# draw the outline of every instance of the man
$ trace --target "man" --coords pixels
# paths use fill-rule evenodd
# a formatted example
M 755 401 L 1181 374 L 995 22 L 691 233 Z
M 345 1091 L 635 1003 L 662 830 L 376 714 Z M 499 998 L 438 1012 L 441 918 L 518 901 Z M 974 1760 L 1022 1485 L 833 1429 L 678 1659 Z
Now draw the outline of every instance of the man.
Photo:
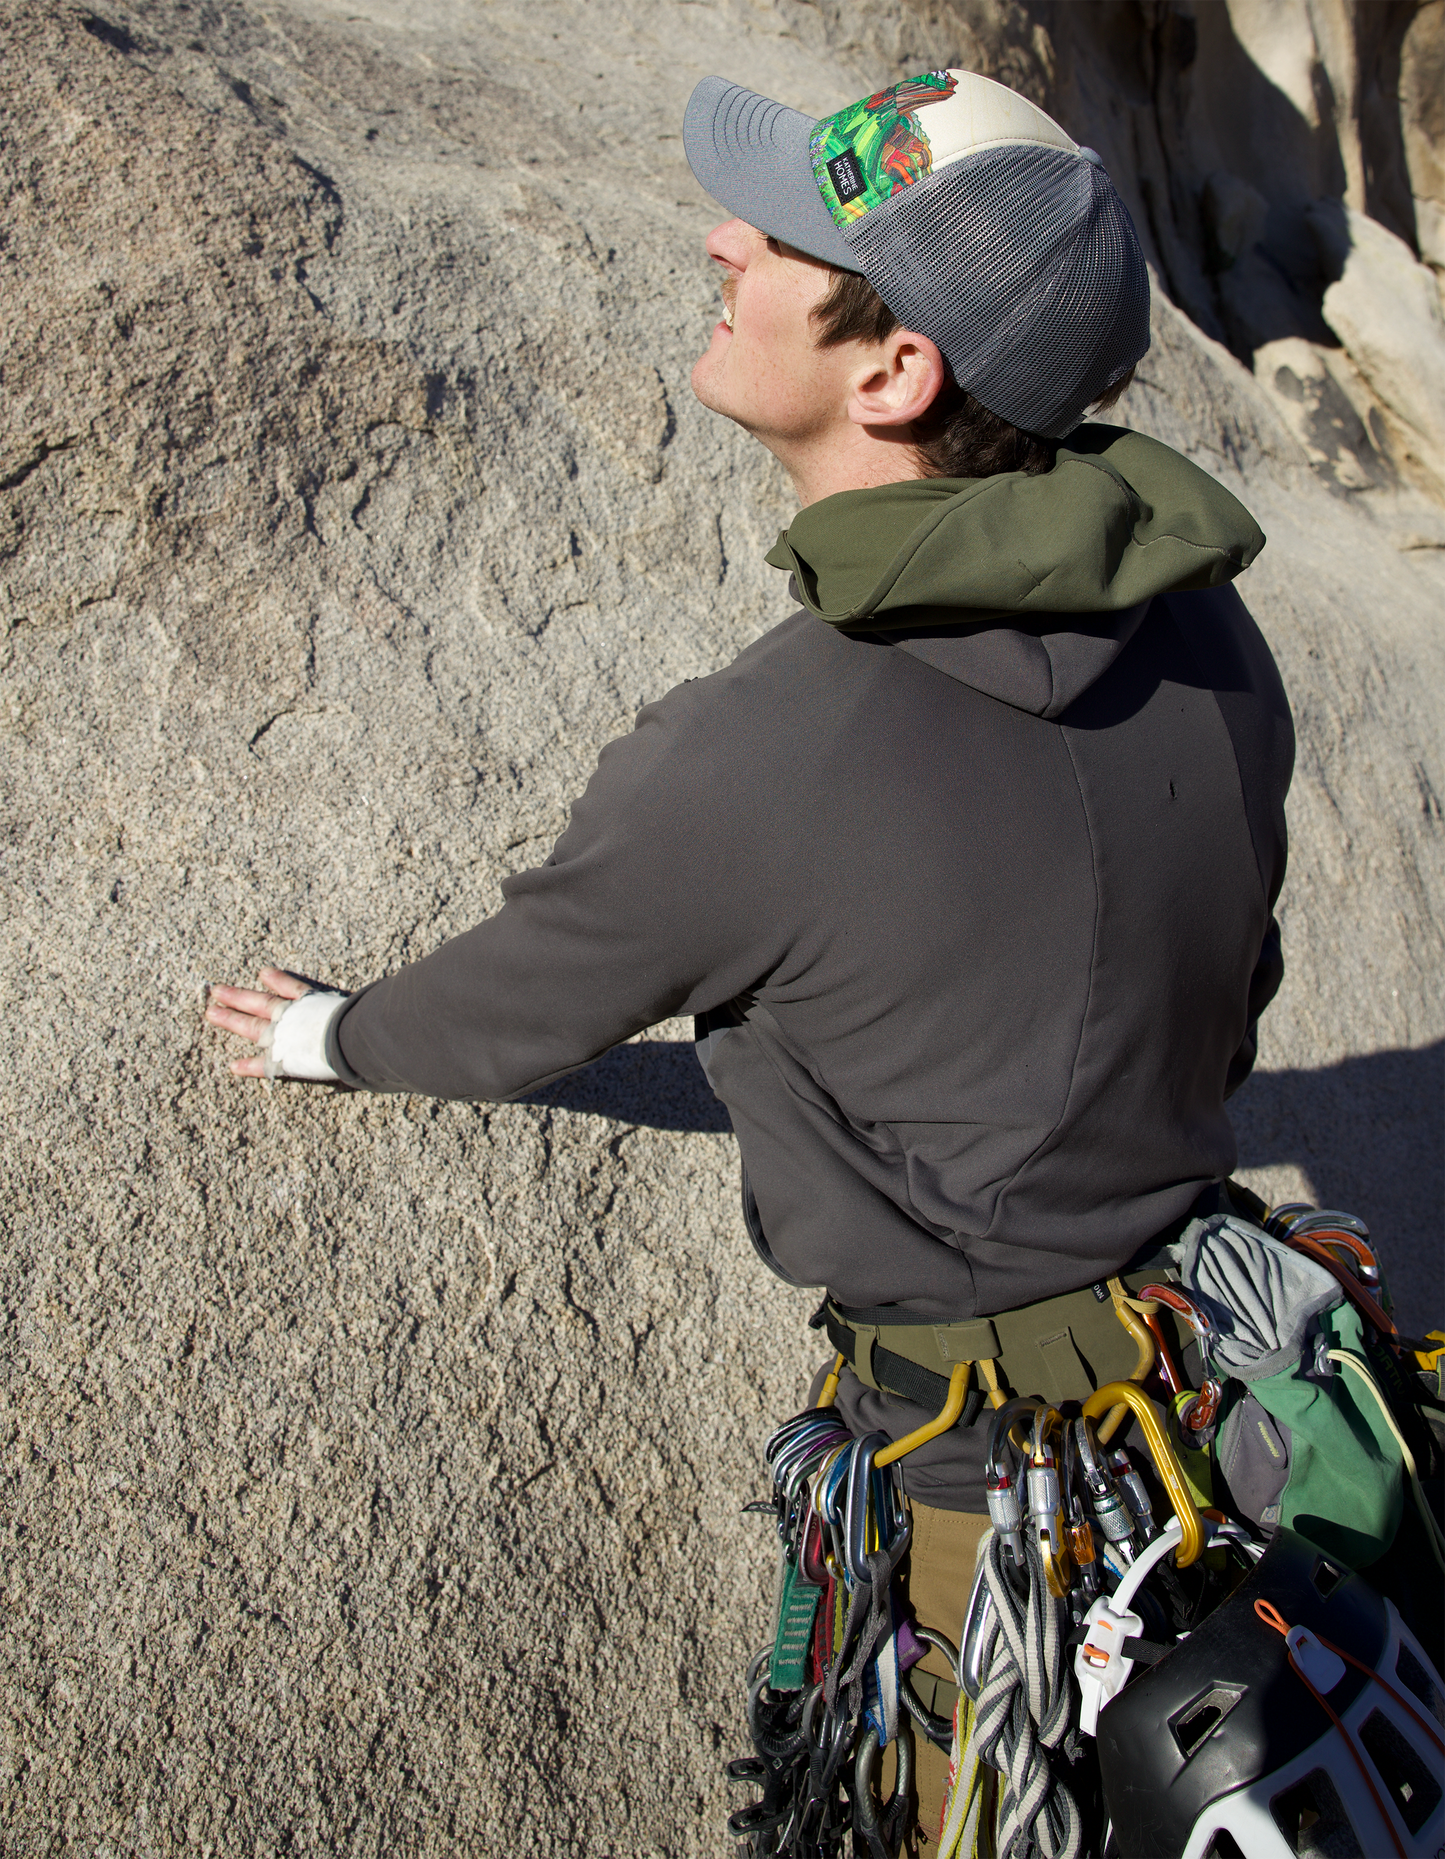
M 700 400 L 754 434 L 786 467 L 801 510 L 767 559 L 790 573 L 798 609 L 722 671 L 668 693 L 607 750 L 546 865 L 508 881 L 498 915 L 353 997 L 314 992 L 272 968 L 256 990 L 215 989 L 209 1019 L 268 1048 L 233 1069 L 467 1098 L 517 1098 L 667 1016 L 696 1014 L 701 1059 L 740 1139 L 748 1226 L 760 1255 L 792 1282 L 827 1287 L 829 1334 L 846 1361 L 837 1401 L 852 1428 L 902 1437 L 933 1415 L 948 1371 L 932 1326 L 992 1319 L 995 1369 L 1019 1391 L 1069 1399 L 1132 1367 L 1134 1347 L 1093 1292 L 1215 1191 L 1236 1156 L 1223 1100 L 1253 1064 L 1255 1022 L 1281 975 L 1272 910 L 1282 879 L 1293 730 L 1270 653 L 1229 583 L 1264 543 L 1237 500 L 1178 455 L 1142 436 L 1080 420 L 1125 383 L 1148 344 L 1148 280 L 1130 218 L 1097 159 L 1026 100 L 970 73 L 940 70 L 885 89 L 820 124 L 715 78 L 697 87 L 684 123 L 687 152 L 701 183 L 736 216 L 709 235 L 726 310 L 692 376 Z M 902 1461 L 914 1519 L 909 1595 L 921 1620 L 955 1634 L 984 1512 L 981 1427 L 962 1426 Z M 920 1827 L 936 1827 L 943 1774 L 922 1768 Z M 951 1702 L 941 1664 L 933 1705 Z

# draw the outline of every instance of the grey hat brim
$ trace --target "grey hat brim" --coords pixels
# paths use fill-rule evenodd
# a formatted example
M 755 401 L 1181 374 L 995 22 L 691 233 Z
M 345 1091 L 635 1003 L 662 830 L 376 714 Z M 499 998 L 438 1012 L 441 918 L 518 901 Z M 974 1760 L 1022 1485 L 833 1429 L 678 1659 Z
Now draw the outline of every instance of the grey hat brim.
M 861 274 L 862 268 L 834 222 L 813 175 L 808 143 L 815 119 L 713 75 L 699 82 L 689 100 L 682 128 L 687 159 L 699 184 L 730 213 L 795 249 L 847 271 Z

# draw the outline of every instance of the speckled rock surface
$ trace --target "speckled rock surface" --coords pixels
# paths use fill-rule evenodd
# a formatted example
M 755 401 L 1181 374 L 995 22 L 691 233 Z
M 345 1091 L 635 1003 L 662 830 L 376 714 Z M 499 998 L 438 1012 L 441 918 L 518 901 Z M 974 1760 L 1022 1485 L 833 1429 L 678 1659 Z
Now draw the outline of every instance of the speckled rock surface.
M 0 85 L 0 817 L 3 821 L 0 1338 L 0 1848 L 7 1853 L 710 1854 L 727 1850 L 721 1760 L 744 1746 L 737 1674 L 765 1629 L 768 1528 L 736 1512 L 760 1487 L 759 1440 L 807 1389 L 811 1298 L 765 1278 L 737 1218 L 734 1143 L 674 1023 L 524 1106 L 462 1106 L 239 1086 L 199 1016 L 204 981 L 243 978 L 265 957 L 355 986 L 495 909 L 501 877 L 544 857 L 600 748 L 649 696 L 720 664 L 786 610 L 761 554 L 792 510 L 772 462 L 691 402 L 686 377 L 717 304 L 699 241 L 716 216 L 688 175 L 677 130 L 690 85 L 717 70 L 821 113 L 903 67 L 970 60 L 1042 95 L 1129 180 L 1155 172 L 1142 128 L 1168 87 L 1128 75 L 1130 8 L 808 6 L 497 4 L 74 7 L 6 2 Z M 1154 347 L 1124 410 L 1239 488 L 1272 538 L 1243 588 L 1281 659 L 1301 730 L 1284 923 L 1291 971 L 1237 1114 L 1246 1179 L 1356 1207 L 1376 1228 L 1410 1319 L 1440 1318 L 1442 512 L 1371 417 L 1369 381 L 1316 330 L 1271 325 L 1260 378 L 1161 294 Z M 1137 12 L 1138 44 L 1183 57 L 1156 7 Z

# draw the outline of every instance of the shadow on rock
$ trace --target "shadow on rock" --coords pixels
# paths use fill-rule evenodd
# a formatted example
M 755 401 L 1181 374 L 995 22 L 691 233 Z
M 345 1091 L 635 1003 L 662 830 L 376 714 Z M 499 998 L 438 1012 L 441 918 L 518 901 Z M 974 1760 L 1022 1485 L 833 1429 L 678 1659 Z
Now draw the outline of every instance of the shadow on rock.
M 645 1041 L 616 1047 L 590 1065 L 547 1086 L 524 1101 L 554 1109 L 607 1117 L 622 1122 L 673 1131 L 731 1132 L 727 1110 L 713 1094 L 689 1041 Z
M 1320 1204 L 1359 1213 L 1380 1245 L 1396 1298 L 1402 1330 L 1438 1323 L 1445 1312 L 1445 1271 L 1442 1267 L 1442 1211 L 1445 1194 L 1445 1040 L 1425 1047 L 1382 1051 L 1316 1070 L 1257 1071 L 1229 1104 L 1242 1170 L 1294 1165 L 1306 1176 Z

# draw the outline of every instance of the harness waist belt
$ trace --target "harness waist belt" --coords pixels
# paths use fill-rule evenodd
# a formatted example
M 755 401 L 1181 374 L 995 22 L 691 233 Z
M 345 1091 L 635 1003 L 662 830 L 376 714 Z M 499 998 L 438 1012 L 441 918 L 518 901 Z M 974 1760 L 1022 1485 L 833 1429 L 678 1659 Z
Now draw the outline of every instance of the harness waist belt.
M 828 1298 L 815 1318 L 863 1384 L 937 1412 L 948 1397 L 951 1369 L 959 1362 L 993 1361 L 1001 1382 L 1018 1392 L 1055 1402 L 1085 1400 L 1099 1385 L 1129 1377 L 1137 1360 L 1137 1346 L 1116 1316 L 1112 1298 L 1102 1283 L 985 1318 L 947 1322 L 916 1316 L 897 1307 L 850 1308 Z M 1149 1281 L 1174 1275 L 1161 1266 L 1120 1275 L 1131 1295 Z M 979 1408 L 977 1378 L 962 1420 L 970 1425 Z

